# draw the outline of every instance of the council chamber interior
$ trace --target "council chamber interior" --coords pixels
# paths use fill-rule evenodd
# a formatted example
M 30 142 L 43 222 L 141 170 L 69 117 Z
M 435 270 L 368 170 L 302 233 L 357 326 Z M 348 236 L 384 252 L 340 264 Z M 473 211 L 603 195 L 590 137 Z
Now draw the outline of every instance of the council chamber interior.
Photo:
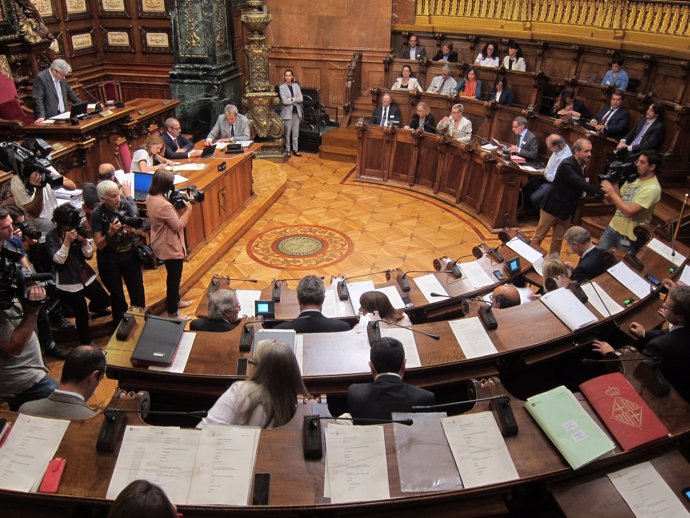
M 180 173 L 206 195 L 195 207 L 185 232 L 186 256 L 180 289 L 197 318 L 208 316 L 207 292 L 217 285 L 243 292 L 243 322 L 226 333 L 197 332 L 177 369 L 135 366 L 130 358 L 148 320 L 147 311 L 130 309 L 134 329 L 118 340 L 108 317 L 91 317 L 93 341 L 106 352 L 107 373 L 90 405 L 98 410 L 94 418 L 69 423 L 52 456 L 67 459 L 56 493 L 0 489 L 6 516 L 106 516 L 113 499 L 111 482 L 119 467 L 125 427 L 151 427 L 144 433 L 195 427 L 199 416 L 181 414 L 209 409 L 233 383 L 247 379 L 254 367 L 253 338 L 260 328 L 299 318 L 296 284 L 306 274 L 322 275 L 329 297 L 323 312 L 349 323 L 353 331 L 298 335 L 296 353 L 306 388 L 315 400 L 301 401 L 288 424 L 258 431 L 252 465 L 231 486 L 245 488 L 238 505 L 210 493 L 214 483 L 193 472 L 188 497 L 170 497 L 184 516 L 237 515 L 410 515 L 425 511 L 435 516 L 637 516 L 645 502 L 657 498 L 680 514 L 688 512 L 690 406 L 636 345 L 630 324 L 668 328 L 662 311 L 670 296 L 650 279 L 682 281 L 689 275 L 687 198 L 689 165 L 688 6 L 685 2 L 613 0 L 506 1 L 378 0 L 374 2 L 280 0 L 40 0 L 0 0 L 0 140 L 46 155 L 53 167 L 79 187 L 96 182 L 99 164 L 111 163 L 128 173 L 133 153 L 152 135 L 164 134 L 169 117 L 178 119 L 184 135 L 199 148 L 227 104 L 234 104 L 250 121 L 252 143 L 236 155 L 217 150 L 210 158 L 181 160 L 200 165 Z M 655 147 L 663 161 L 656 174 L 663 191 L 649 223 L 635 232 L 641 241 L 636 253 L 610 252 L 610 270 L 580 288 L 579 305 L 561 311 L 538 300 L 502 310 L 486 297 L 506 282 L 540 295 L 548 284 L 534 263 L 547 254 L 551 234 L 540 246 L 529 243 L 541 216 L 526 190 L 550 159 L 545 137 L 555 133 L 571 146 L 584 137 L 593 147 L 585 178 L 595 186 L 616 168 L 618 141 L 579 117 L 554 115 L 553 107 L 568 88 L 594 118 L 619 94 L 629 115 L 628 132 L 643 122 L 650 104 L 663 106 L 664 139 Z M 381 426 L 379 459 L 361 464 L 384 479 L 382 492 L 357 492 L 354 472 L 340 495 L 329 494 L 329 461 L 324 448 L 337 442 L 329 420 L 321 419 L 316 440 L 314 418 L 346 413 L 348 386 L 373 380 L 368 366 L 371 334 L 395 334 L 360 322 L 358 298 L 365 288 L 383 290 L 410 319 L 412 332 L 401 330 L 407 358 L 404 382 L 432 391 L 448 415 L 419 430 L 390 422 Z M 613 447 L 576 468 L 525 402 L 563 384 Z M 81 100 L 101 105 L 101 112 L 79 120 L 35 124 L 33 78 L 56 58 L 66 59 L 72 69 L 68 84 Z M 304 96 L 298 157 L 286 150 L 279 89 L 286 69 L 292 70 Z M 471 140 L 409 128 L 421 102 L 438 123 L 459 103 L 472 126 Z M 617 415 L 607 420 L 581 385 L 617 372 L 634 393 L 618 400 Z M 585 227 L 597 243 L 616 210 L 599 198 L 581 197 L 569 224 Z M 608 421 L 625 421 L 642 434 L 641 414 L 657 417 L 667 433 L 634 447 L 624 446 Z M 538 142 L 538 158 L 524 165 L 502 152 L 515 142 L 514 122 L 522 116 Z M 426 92 L 446 63 L 455 82 L 466 81 L 471 70 L 481 81 L 481 90 L 469 96 Z M 165 268 L 143 270 L 148 312 L 163 315 L 166 302 Z M 491 43 L 502 64 L 514 42 L 519 44 L 526 70 L 476 65 L 475 59 Z M 457 415 L 478 418 L 465 423 L 465 458 L 447 430 Z M 624 469 L 643 469 L 651 489 L 634 503 L 629 492 L 638 488 Z M 388 125 L 373 120 L 385 96 L 399 107 L 399 119 Z M 604 74 L 621 58 L 629 80 L 624 89 L 605 82 Z M 595 339 L 622 345 L 615 360 L 592 352 Z M 10 183 L 15 170 L 0 175 L 0 203 L 14 204 Z M 422 90 L 392 89 L 406 66 Z M 96 448 L 109 420 L 120 424 L 110 448 Z M 65 352 L 78 342 L 74 330 L 52 330 Z M 272 313 L 263 322 L 255 314 L 255 300 L 273 302 Z M 513 96 L 510 104 L 498 103 L 494 86 L 502 80 Z M 411 60 L 402 57 L 412 35 L 425 53 Z M 432 60 L 450 42 L 457 61 Z M 593 319 L 577 325 L 567 319 L 583 307 Z M 52 376 L 59 380 L 62 361 L 45 360 Z M 3 403 L 0 417 L 16 423 L 19 415 Z M 578 256 L 564 243 L 560 258 L 577 264 Z M 150 477 L 166 489 L 163 465 Z M 428 438 L 429 450 L 415 450 L 408 444 Z M 324 443 L 315 459 L 306 442 Z M 491 434 L 479 418 L 491 417 Z

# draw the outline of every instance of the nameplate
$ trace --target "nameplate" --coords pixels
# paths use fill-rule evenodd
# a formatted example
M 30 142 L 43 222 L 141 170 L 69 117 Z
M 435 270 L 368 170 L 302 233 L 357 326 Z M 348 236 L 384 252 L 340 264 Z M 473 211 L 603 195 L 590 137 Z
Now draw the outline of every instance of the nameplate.
M 99 114 L 100 116 L 104 118 L 112 115 L 113 113 L 111 110 L 107 109 L 108 110 L 101 111 Z
M 53 148 L 53 151 L 59 151 L 65 148 L 65 146 L 59 143 L 55 143 L 50 146 Z
M 141 109 L 136 112 L 140 115 L 146 115 L 148 113 L 146 109 Z
M 163 105 L 166 106 L 172 103 L 173 101 L 169 99 L 166 99 L 162 101 Z

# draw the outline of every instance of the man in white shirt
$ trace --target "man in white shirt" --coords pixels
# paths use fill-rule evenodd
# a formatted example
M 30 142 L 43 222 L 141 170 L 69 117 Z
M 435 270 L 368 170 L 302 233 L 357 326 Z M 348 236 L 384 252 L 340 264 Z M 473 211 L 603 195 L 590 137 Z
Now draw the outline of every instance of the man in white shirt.
M 546 139 L 546 146 L 552 153 L 547 163 L 544 173 L 544 182 L 529 196 L 534 208 L 539 209 L 542 201 L 548 193 L 551 188 L 558 166 L 563 159 L 572 156 L 571 149 L 560 135 L 554 134 L 549 134 Z
M 455 93 L 455 89 L 457 86 L 456 80 L 450 76 L 450 66 L 446 63 L 442 68 L 442 74 L 433 78 L 427 90 L 427 93 L 436 93 L 442 95 L 453 96 Z

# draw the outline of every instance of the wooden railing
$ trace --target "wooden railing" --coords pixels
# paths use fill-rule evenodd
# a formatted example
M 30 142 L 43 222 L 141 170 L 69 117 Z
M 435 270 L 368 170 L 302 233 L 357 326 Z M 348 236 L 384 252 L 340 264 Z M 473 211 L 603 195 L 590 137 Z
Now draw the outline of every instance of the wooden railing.
M 345 93 L 345 102 L 343 108 L 345 115 L 341 123 L 341 127 L 347 127 L 353 110 L 355 101 L 359 98 L 362 93 L 362 75 L 361 58 L 362 56 L 360 52 L 355 52 L 348 66 L 346 78 Z

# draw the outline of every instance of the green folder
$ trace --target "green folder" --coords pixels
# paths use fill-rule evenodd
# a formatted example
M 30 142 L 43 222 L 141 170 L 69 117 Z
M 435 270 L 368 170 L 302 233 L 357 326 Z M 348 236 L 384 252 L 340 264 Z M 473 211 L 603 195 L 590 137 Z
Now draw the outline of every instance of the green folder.
M 598 458 L 610 453 L 615 449 L 615 445 L 596 422 L 587 414 L 571 391 L 564 386 L 560 386 L 527 399 L 525 407 L 574 470 Z

